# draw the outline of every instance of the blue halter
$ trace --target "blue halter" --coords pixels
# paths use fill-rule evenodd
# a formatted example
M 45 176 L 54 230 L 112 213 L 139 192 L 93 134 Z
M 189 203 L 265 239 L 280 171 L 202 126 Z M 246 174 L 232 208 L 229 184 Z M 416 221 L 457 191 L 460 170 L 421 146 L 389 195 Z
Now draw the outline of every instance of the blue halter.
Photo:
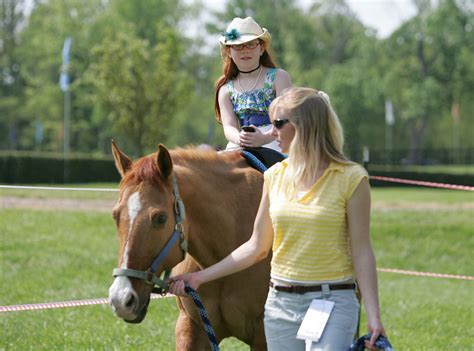
M 147 271 L 142 271 L 130 269 L 117 268 L 113 270 L 113 277 L 124 276 L 143 280 L 148 284 L 153 286 L 153 293 L 165 294 L 168 289 L 166 281 L 171 272 L 166 270 L 163 279 L 155 275 L 158 268 L 165 259 L 178 240 L 180 240 L 180 246 L 184 258 L 187 252 L 187 241 L 184 235 L 183 222 L 185 218 L 185 209 L 184 204 L 180 196 L 178 185 L 174 173 L 172 176 L 173 192 L 175 200 L 174 204 L 175 222 L 176 220 L 175 228 L 172 234 L 161 251 L 153 261 L 150 267 Z M 216 334 L 209 320 L 208 315 L 202 302 L 197 292 L 187 285 L 185 288 L 186 293 L 191 296 L 197 308 L 204 325 L 204 328 L 207 334 L 212 351 L 219 351 L 219 348 Z
M 141 271 L 133 269 L 123 268 L 117 268 L 113 270 L 113 277 L 123 276 L 140 279 L 144 280 L 147 284 L 154 286 L 153 292 L 160 293 L 165 293 L 167 289 L 166 283 L 165 283 L 170 274 L 170 271 L 166 271 L 163 279 L 155 275 L 156 272 L 159 266 L 165 259 L 176 242 L 180 239 L 180 246 L 184 258 L 187 252 L 187 240 L 185 239 L 183 227 L 183 222 L 185 218 L 185 209 L 184 204 L 180 196 L 176 179 L 173 173 L 172 178 L 174 199 L 175 198 L 174 204 L 175 220 L 176 222 L 174 231 L 163 248 L 158 255 L 153 261 L 150 267 L 147 271 Z

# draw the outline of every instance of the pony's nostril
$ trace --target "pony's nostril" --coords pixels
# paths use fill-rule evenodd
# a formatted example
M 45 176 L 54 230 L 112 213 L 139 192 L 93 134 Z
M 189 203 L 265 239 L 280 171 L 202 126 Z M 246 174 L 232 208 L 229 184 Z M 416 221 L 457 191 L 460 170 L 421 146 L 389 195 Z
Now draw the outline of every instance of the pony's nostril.
M 133 294 L 129 294 L 125 300 L 124 303 L 125 301 L 125 307 L 129 308 L 127 309 L 133 308 L 135 299 L 134 298 Z
M 127 289 L 125 292 L 124 296 L 123 294 L 122 304 L 123 308 L 128 311 L 133 311 L 137 306 L 137 297 L 135 293 L 134 292 Z

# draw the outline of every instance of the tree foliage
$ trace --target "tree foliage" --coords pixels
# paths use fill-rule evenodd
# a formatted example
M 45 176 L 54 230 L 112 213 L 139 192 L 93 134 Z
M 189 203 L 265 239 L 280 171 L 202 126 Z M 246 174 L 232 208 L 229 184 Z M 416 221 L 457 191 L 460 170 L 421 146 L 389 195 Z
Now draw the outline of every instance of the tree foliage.
M 362 145 L 374 149 L 387 147 L 384 102 L 391 99 L 394 106 L 393 147 L 410 149 L 406 156 L 408 162 L 422 161 L 420 150 L 427 147 L 446 148 L 473 147 L 474 63 L 473 7 L 468 0 L 439 0 L 435 7 L 430 0 L 412 0 L 419 12 L 386 39 L 378 39 L 374 30 L 363 25 L 344 0 L 315 2 L 303 9 L 297 2 L 281 0 L 228 0 L 222 12 L 213 11 L 208 21 L 204 20 L 199 9 L 204 1 L 189 2 L 166 0 L 103 0 L 34 1 L 30 16 L 25 16 L 26 0 L 1 0 L 1 53 L 0 148 L 54 151 L 62 150 L 63 134 L 63 94 L 57 84 L 61 67 L 61 48 L 66 37 L 73 37 L 69 75 L 72 81 L 71 144 L 72 151 L 108 153 L 110 138 L 118 139 L 138 155 L 153 150 L 161 141 L 171 146 L 207 142 L 218 146 L 224 143 L 222 128 L 214 123 L 213 101 L 214 97 L 213 83 L 222 70 L 217 42 L 209 43 L 208 37 L 222 32 L 233 17 L 252 16 L 272 33 L 272 47 L 278 64 L 289 72 L 295 84 L 317 88 L 327 92 L 345 128 L 348 151 L 352 158 L 359 159 Z M 189 27 L 198 24 L 198 32 L 190 32 Z
M 24 1 L 6 0 L 2 0 L 0 4 L 0 21 L 1 25 L 0 50 L 0 89 L 1 93 L 0 108 L 0 141 L 0 147 L 10 147 L 14 148 L 18 145 L 13 134 L 17 127 L 17 115 L 16 110 L 21 103 L 23 93 L 20 72 L 20 60 L 18 56 L 18 50 L 19 40 L 18 33 L 24 20 L 23 13 L 21 9 L 24 4 Z
M 461 72 L 467 72 L 472 69 L 472 61 L 465 61 L 463 51 L 472 46 L 472 32 L 473 14 L 458 7 L 454 0 L 440 1 L 438 8 L 432 8 L 429 1 L 417 1 L 419 14 L 393 34 L 386 44 L 390 67 L 385 76 L 386 93 L 393 98 L 399 112 L 399 117 L 404 120 L 408 130 L 408 141 L 411 152 L 409 156 L 410 161 L 420 161 L 420 150 L 423 145 L 438 146 L 440 142 L 459 148 L 459 135 L 454 135 L 456 129 L 460 128 L 459 116 L 453 115 L 453 109 L 460 104 L 472 106 L 468 101 L 467 96 L 472 96 L 472 77 L 460 78 Z M 446 132 L 440 132 L 438 138 L 429 138 L 428 133 L 435 130 L 437 125 L 446 125 L 446 120 L 450 121 L 453 133 L 449 133 L 450 139 L 445 138 Z M 465 126 L 472 128 L 472 118 L 469 113 L 462 113 Z
M 136 31 L 132 24 L 126 23 L 129 27 L 128 31 L 113 33 L 105 38 L 94 50 L 95 63 L 91 65 L 88 75 L 88 79 L 97 89 L 96 100 L 109 111 L 110 121 L 116 131 L 125 136 L 138 154 L 143 154 L 146 145 L 153 144 L 160 140 L 164 140 L 169 132 L 168 128 L 170 120 L 179 107 L 179 100 L 183 93 L 179 68 L 180 47 L 175 43 L 179 42 L 175 37 L 175 33 L 168 27 L 158 25 L 157 30 L 161 34 L 155 46 L 151 46 L 148 40 L 139 38 L 134 35 Z

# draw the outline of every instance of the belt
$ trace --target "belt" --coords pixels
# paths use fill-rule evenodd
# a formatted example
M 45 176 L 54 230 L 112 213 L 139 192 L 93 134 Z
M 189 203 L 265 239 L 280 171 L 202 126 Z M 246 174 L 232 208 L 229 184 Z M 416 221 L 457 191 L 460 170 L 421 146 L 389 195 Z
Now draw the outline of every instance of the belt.
M 270 281 L 270 287 L 274 288 L 275 290 L 284 292 L 291 293 L 303 294 L 309 292 L 319 292 L 323 290 L 322 285 L 308 286 L 296 285 L 298 286 L 290 285 L 292 286 L 276 285 Z M 328 284 L 329 290 L 353 290 L 356 288 L 356 284 Z

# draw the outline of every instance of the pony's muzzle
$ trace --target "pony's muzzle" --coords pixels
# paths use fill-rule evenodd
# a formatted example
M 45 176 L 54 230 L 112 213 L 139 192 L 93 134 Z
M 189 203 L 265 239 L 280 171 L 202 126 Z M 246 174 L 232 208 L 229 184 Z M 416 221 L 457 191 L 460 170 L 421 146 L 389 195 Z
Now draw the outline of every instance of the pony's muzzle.
M 118 317 L 125 319 L 135 319 L 138 313 L 138 307 L 139 301 L 138 296 L 134 289 L 128 284 L 124 284 L 120 281 L 124 278 L 119 276 L 112 285 L 109 290 L 109 300 L 112 308 Z

